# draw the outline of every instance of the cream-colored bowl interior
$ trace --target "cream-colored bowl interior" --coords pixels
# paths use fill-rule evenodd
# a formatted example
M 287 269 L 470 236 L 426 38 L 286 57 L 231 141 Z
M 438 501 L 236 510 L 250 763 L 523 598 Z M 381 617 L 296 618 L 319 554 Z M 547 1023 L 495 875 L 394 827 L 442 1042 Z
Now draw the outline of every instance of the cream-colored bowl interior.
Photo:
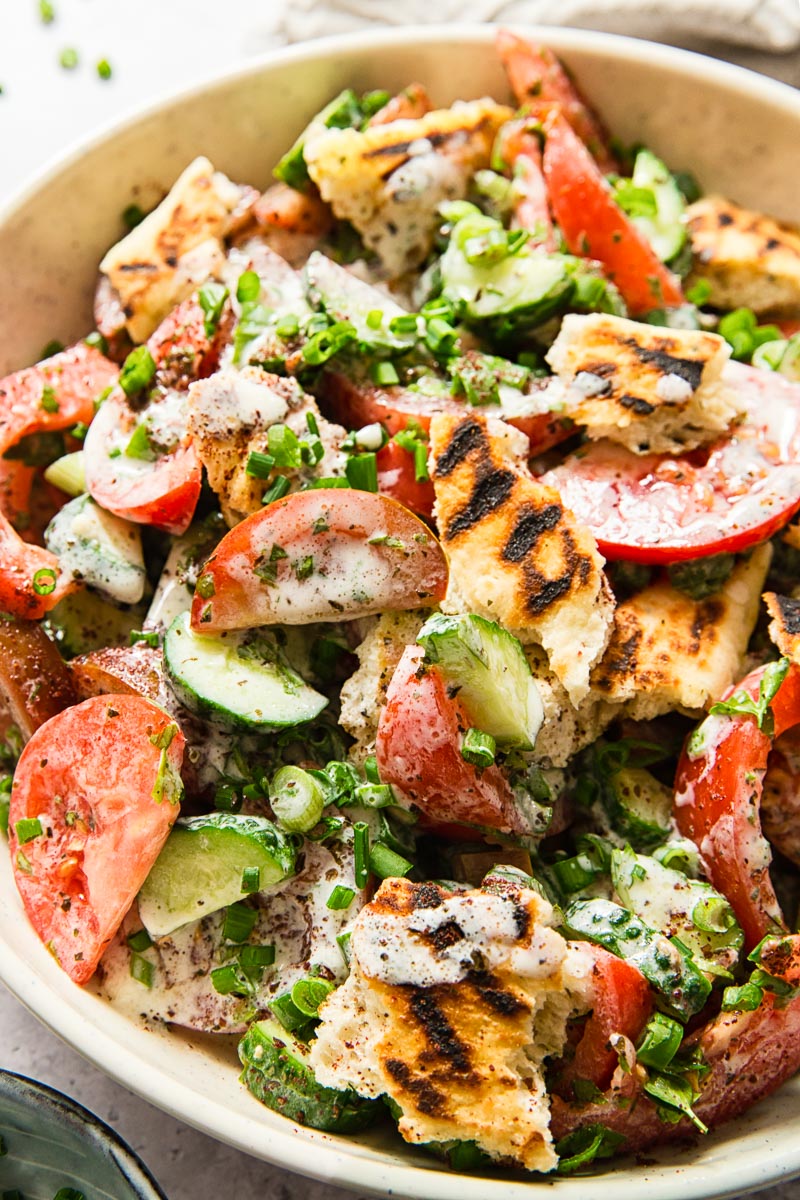
M 508 93 L 486 28 L 428 28 L 366 35 L 295 48 L 155 107 L 70 153 L 0 213 L 0 374 L 34 360 L 49 339 L 73 340 L 91 327 L 91 301 L 97 261 L 122 231 L 120 213 L 135 198 L 146 204 L 163 193 L 190 159 L 201 152 L 235 179 L 266 186 L 273 163 L 315 111 L 342 87 L 399 89 L 413 79 L 425 83 L 437 102 Z M 336 1138 L 301 1129 L 260 1107 L 237 1083 L 234 1048 L 224 1041 L 146 1029 L 70 983 L 31 932 L 14 887 L 6 854 L 0 853 L 0 978 L 47 1024 L 100 1067 L 154 1103 L 222 1139 L 273 1162 L 355 1189 L 437 1200 L 518 1200 L 552 1184 L 503 1175 L 490 1178 L 453 1175 L 392 1137 Z M 538 35 L 562 54 L 616 136 L 649 144 L 674 167 L 694 170 L 705 187 L 800 223 L 798 148 L 800 144 L 800 96 L 787 88 L 703 58 L 644 43 L 584 32 L 545 29 Z M 654 1154 L 645 1165 L 624 1161 L 602 1177 L 556 1180 L 557 1193 L 573 1200 L 683 1200 L 739 1193 L 800 1171 L 800 1082 L 794 1082 L 752 1112 L 691 1148 Z

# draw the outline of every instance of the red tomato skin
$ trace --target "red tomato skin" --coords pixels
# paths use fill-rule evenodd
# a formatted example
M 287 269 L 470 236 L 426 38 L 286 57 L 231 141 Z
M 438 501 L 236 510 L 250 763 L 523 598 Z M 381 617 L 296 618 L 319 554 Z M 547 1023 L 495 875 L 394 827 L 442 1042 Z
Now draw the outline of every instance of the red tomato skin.
M 79 422 L 88 423 L 93 419 L 95 402 L 104 391 L 116 383 L 119 372 L 118 367 L 93 348 L 82 342 L 39 363 L 0 380 L 0 455 L 30 433 L 63 430 Z M 52 388 L 58 408 L 51 412 L 42 406 L 43 391 L 46 386 Z
M 499 153 L 512 172 L 516 197 L 512 220 L 513 227 L 530 231 L 533 243 L 543 246 L 547 251 L 554 251 L 557 247 L 542 166 L 542 152 L 538 136 L 529 130 L 529 122 L 523 119 L 506 123 L 501 129 L 499 135 Z
M 540 44 L 518 36 L 502 28 L 497 33 L 495 43 L 498 54 L 507 72 L 511 86 L 518 104 L 524 106 L 532 101 L 558 104 L 575 132 L 595 157 L 603 173 L 617 172 L 620 164 L 609 148 L 607 135 L 600 121 L 586 103 L 553 51 Z
M 608 1088 L 618 1063 L 617 1053 L 608 1042 L 613 1034 L 621 1034 L 636 1043 L 651 1013 L 652 999 L 649 985 L 637 967 L 599 947 L 581 943 L 582 949 L 588 950 L 596 958 L 593 970 L 594 1004 L 572 1058 L 558 1077 L 557 1092 L 568 1100 L 572 1094 L 572 1085 L 575 1079 L 588 1080 L 603 1092 Z
M 23 752 L 16 769 L 10 802 L 9 837 L 15 880 L 31 924 L 67 974 L 79 985 L 87 982 L 130 907 L 158 855 L 179 812 L 179 804 L 152 798 L 162 752 L 151 740 L 175 723 L 160 707 L 138 696 L 92 697 L 52 718 L 37 730 Z M 184 746 L 183 735 L 176 729 L 166 753 L 169 771 L 179 775 Z M 39 817 L 45 834 L 21 845 L 16 832 L 17 821 Z M 68 825 L 65 818 L 67 812 L 77 814 Z
M 736 553 L 774 536 L 800 507 L 800 386 L 772 373 L 738 363 L 728 363 L 722 378 L 734 389 L 745 413 L 742 423 L 711 446 L 679 456 L 639 455 L 605 441 L 587 445 L 541 479 L 561 493 L 563 502 L 594 532 L 601 553 L 608 559 L 657 564 L 686 560 L 724 552 Z
M 334 610 L 342 620 L 384 611 L 436 605 L 444 598 L 448 577 L 447 561 L 440 544 L 421 519 L 390 497 L 359 490 L 334 488 L 294 492 L 246 518 L 226 534 L 204 566 L 192 605 L 191 627 L 200 634 L 255 627 L 262 624 L 302 624 L 312 620 L 329 620 Z M 275 564 L 274 577 L 267 584 L 257 569 L 264 552 L 277 544 L 287 555 Z M 292 561 L 309 553 L 316 565 L 302 591 L 298 593 Z M 363 554 L 358 581 L 349 574 L 348 554 L 352 548 Z M 355 583 L 365 594 L 359 597 L 349 591 Z M 385 544 L 387 538 L 404 543 L 400 548 Z M 348 589 L 347 603 L 340 603 Z
M 439 413 L 462 415 L 469 410 L 466 402 L 451 396 L 432 396 L 414 392 L 402 387 L 381 387 L 367 383 L 361 383 L 338 372 L 329 371 L 320 379 L 324 398 L 328 402 L 335 420 L 349 429 L 358 429 L 373 423 L 382 423 L 391 438 L 414 423 L 427 434 L 433 416 Z M 517 416 L 505 416 L 501 408 L 488 405 L 484 410 L 487 415 L 496 416 L 517 428 L 529 438 L 531 455 L 539 454 L 564 440 L 574 432 L 574 425 L 570 420 L 554 412 L 547 411 Z
M 413 512 L 427 519 L 432 518 L 434 501 L 434 489 L 430 480 L 416 481 L 413 455 L 393 441 L 389 441 L 377 454 L 377 464 L 379 492 L 388 496 L 402 504 Z
M 646 240 L 616 203 L 610 187 L 584 145 L 561 114 L 554 110 L 547 117 L 543 168 L 552 210 L 569 249 L 573 254 L 598 260 L 619 289 L 632 315 L 642 315 L 656 308 L 681 306 L 685 301 L 678 279 L 664 266 Z
M 86 457 L 85 461 L 87 490 L 102 507 L 121 517 L 140 524 L 152 525 L 169 533 L 178 535 L 184 533 L 191 522 L 200 494 L 202 482 L 202 467 L 194 444 L 187 442 L 172 453 L 147 464 L 149 470 L 127 477 L 123 474 L 126 464 L 124 454 L 114 458 L 109 457 L 109 448 L 118 430 L 132 427 L 132 416 L 121 394 L 115 394 L 106 400 L 91 425 L 85 441 Z
M 184 391 L 191 382 L 208 377 L 217 369 L 221 352 L 230 335 L 235 319 L 231 303 L 226 301 L 215 329 L 210 338 L 205 329 L 205 316 L 197 295 L 193 295 L 174 308 L 164 319 L 148 340 L 147 345 L 156 365 L 155 384 Z
M 5 517 L 0 513 L 0 611 L 8 612 L 15 616 L 33 620 L 39 619 L 52 609 L 63 597 L 76 589 L 78 585 L 72 577 L 65 577 L 60 571 L 58 558 L 45 548 L 23 541 Z M 34 575 L 40 570 L 54 572 L 56 584 L 54 590 L 48 594 L 38 594 L 34 586 Z M 54 577 L 48 576 L 40 580 L 39 586 L 47 585 Z
M 424 652 L 421 646 L 408 646 L 393 675 L 379 722 L 376 743 L 376 756 L 381 779 L 394 787 L 421 810 L 427 822 L 482 826 L 503 832 L 523 834 L 527 831 L 516 807 L 510 785 L 496 765 L 479 770 L 462 758 L 460 751 L 461 735 L 471 724 L 458 701 L 448 695 L 443 678 L 434 667 L 419 675 Z
M 711 882 L 728 899 L 745 934 L 747 948 L 753 948 L 771 929 L 785 927 L 769 874 L 769 849 L 762 834 L 759 813 L 763 781 L 772 740 L 749 715 L 720 718 L 725 722 L 709 751 L 693 759 L 685 747 L 676 772 L 674 817 L 681 833 L 697 842 Z M 776 736 L 800 722 L 800 668 L 792 664 L 772 704 Z M 723 700 L 741 688 L 756 699 L 764 667 L 751 672 L 737 687 L 729 689 Z

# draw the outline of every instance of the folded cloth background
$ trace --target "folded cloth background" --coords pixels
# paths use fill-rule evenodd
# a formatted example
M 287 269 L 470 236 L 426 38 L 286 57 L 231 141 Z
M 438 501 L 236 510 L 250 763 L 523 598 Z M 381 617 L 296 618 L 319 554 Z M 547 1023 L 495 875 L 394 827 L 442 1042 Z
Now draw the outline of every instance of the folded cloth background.
M 800 3 L 796 0 L 440 0 L 434 5 L 428 0 L 406 0 L 400 5 L 394 0 L 292 0 L 278 29 L 291 41 L 378 25 L 493 21 L 514 24 L 536 23 L 580 26 L 650 38 L 675 40 L 693 36 L 786 51 L 800 45 Z

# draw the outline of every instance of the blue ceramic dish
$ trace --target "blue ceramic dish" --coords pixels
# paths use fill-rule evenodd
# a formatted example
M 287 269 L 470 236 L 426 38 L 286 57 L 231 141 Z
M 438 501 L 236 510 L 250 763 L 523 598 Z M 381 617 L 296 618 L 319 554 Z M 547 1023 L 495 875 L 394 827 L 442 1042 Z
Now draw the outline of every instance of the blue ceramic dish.
M 114 1131 L 87 1110 L 50 1087 L 6 1071 L 0 1071 L 0 1134 L 5 1152 L 0 1159 L 0 1194 L 17 1190 L 25 1200 L 52 1200 L 61 1188 L 71 1188 L 84 1194 L 87 1200 L 166 1200 L 165 1196 L 139 1159 Z

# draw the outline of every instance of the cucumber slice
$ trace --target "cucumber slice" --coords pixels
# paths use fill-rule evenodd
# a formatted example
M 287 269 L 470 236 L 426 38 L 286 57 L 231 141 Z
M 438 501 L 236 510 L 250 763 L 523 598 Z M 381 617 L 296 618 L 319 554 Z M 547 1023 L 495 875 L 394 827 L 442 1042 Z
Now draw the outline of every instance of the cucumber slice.
M 492 736 L 499 744 L 529 750 L 534 746 L 544 716 L 541 698 L 522 647 L 518 640 L 496 623 L 474 614 L 455 616 L 436 614 L 427 621 L 416 639 L 424 647 L 426 660 L 437 666 L 450 686 L 458 689 L 458 697 L 476 727 Z
M 577 900 L 564 912 L 564 926 L 568 934 L 598 944 L 617 956 L 633 963 L 663 998 L 662 1003 L 666 1010 L 684 1022 L 703 1008 L 711 989 L 710 983 L 695 965 L 687 951 L 645 923 L 637 916 L 614 902 L 603 899 Z
M 671 937 L 678 937 L 691 953 L 697 968 L 710 974 L 728 974 L 735 965 L 744 940 L 743 933 L 727 900 L 708 883 L 687 878 L 685 874 L 662 865 L 653 858 L 635 854 L 628 846 L 625 850 L 615 849 L 611 857 L 611 873 L 615 891 L 625 906 L 656 929 Z
M 94 591 L 84 590 L 66 595 L 46 616 L 43 624 L 63 655 L 68 658 L 102 648 L 129 646 L 131 630 L 141 630 L 145 616 L 145 609 L 143 605 L 121 608 Z
M 628 839 L 636 850 L 647 850 L 665 841 L 669 835 L 673 802 L 672 791 L 661 783 L 645 768 L 625 767 L 616 772 L 607 779 L 601 790 L 602 801 L 614 830 L 624 838 Z
M 308 300 L 316 310 L 322 310 L 335 321 L 349 321 L 355 328 L 358 341 L 366 343 L 374 352 L 401 353 L 410 349 L 418 339 L 418 332 L 392 333 L 388 326 L 393 318 L 409 316 L 407 311 L 367 283 L 361 280 L 321 253 L 314 251 L 305 266 L 305 275 Z M 382 321 L 376 326 L 369 323 L 370 314 L 382 313 Z
M 647 149 L 637 152 L 631 180 L 634 188 L 651 192 L 655 205 L 655 213 L 651 215 L 632 215 L 632 221 L 650 243 L 654 251 L 663 262 L 672 262 L 683 249 L 687 236 L 687 230 L 684 222 L 685 206 L 684 198 L 668 168 L 657 156 Z
M 59 557 L 62 570 L 96 589 L 111 600 L 124 604 L 137 604 L 144 595 L 146 579 L 139 526 L 124 520 L 104 510 L 88 495 L 82 495 L 67 503 L 53 518 L 45 531 L 44 538 L 48 549 Z
M 46 467 L 44 474 L 45 480 L 72 497 L 77 497 L 86 492 L 86 484 L 84 462 L 84 450 L 80 450 L 64 455 Z
M 214 813 L 209 815 L 177 820 L 138 897 L 141 920 L 151 937 L 158 938 L 231 904 L 254 892 L 262 892 L 294 874 L 295 850 L 291 841 L 269 819 L 226 813 Z M 252 886 L 252 869 L 259 871 L 257 888 Z
M 340 1091 L 319 1085 L 309 1063 L 309 1047 L 289 1033 L 273 1018 L 254 1023 L 239 1044 L 238 1051 L 243 1068 L 241 1080 L 261 1103 L 294 1121 L 315 1129 L 335 1133 L 354 1133 L 363 1130 L 373 1123 L 385 1110 L 381 1101 L 365 1099 L 352 1090 Z
M 314 719 L 328 704 L 327 698 L 309 686 L 287 663 L 274 635 L 268 631 L 227 632 L 217 636 L 197 635 L 191 629 L 189 612 L 182 612 L 170 625 L 164 641 L 164 659 L 166 671 L 176 696 L 190 711 L 227 727 L 262 730 L 297 725 Z

